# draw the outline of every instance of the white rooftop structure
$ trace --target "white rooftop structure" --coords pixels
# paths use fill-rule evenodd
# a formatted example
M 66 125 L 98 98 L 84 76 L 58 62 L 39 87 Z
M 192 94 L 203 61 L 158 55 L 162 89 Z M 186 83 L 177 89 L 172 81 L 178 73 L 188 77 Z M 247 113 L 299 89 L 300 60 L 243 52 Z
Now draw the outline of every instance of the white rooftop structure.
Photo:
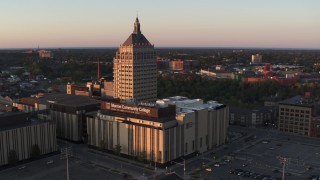
M 159 100 L 156 101 L 156 104 L 161 107 L 166 107 L 170 104 L 172 104 L 176 105 L 176 112 L 177 114 L 186 113 L 190 113 L 194 111 L 195 110 L 199 110 L 208 108 L 209 109 L 215 109 L 225 105 L 219 103 L 216 101 L 209 101 L 205 104 L 202 99 L 188 99 L 187 97 L 179 96 L 174 96 L 172 97 L 166 98 Z

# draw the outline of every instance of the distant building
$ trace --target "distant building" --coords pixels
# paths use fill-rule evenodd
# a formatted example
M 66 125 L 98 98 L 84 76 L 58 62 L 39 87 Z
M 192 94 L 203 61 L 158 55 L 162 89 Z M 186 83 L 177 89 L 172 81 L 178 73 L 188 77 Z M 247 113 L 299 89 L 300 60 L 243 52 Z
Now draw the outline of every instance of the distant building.
M 68 83 L 67 86 L 67 94 L 70 94 L 84 96 L 92 96 L 92 92 L 90 92 L 89 87 L 81 86 L 73 84 Z
M 38 104 L 38 98 L 34 97 L 24 97 L 26 98 L 22 98 L 17 102 L 13 102 L 13 106 L 17 108 L 19 110 L 25 112 L 34 112 L 40 110 Z
M 279 114 L 278 127 L 279 131 L 289 133 L 301 135 L 306 136 L 320 137 L 320 124 L 319 102 L 315 102 L 313 98 L 300 96 L 296 96 L 289 99 L 287 99 L 279 103 Z
M 103 149 L 113 150 L 117 144 L 121 146 L 121 153 L 132 156 L 142 156 L 144 159 L 162 164 L 166 163 L 177 158 L 197 153 L 201 153 L 213 148 L 226 142 L 226 135 L 228 124 L 228 109 L 225 105 L 214 102 L 210 102 L 204 105 L 201 100 L 190 100 L 186 98 L 182 99 L 177 97 L 173 97 L 168 99 L 158 100 L 156 104 L 147 103 L 139 105 L 133 105 L 110 101 L 101 101 L 101 110 L 96 114 L 89 115 L 87 119 L 88 139 L 88 144 Z
M 171 67 L 171 70 L 179 71 L 183 71 L 184 69 L 184 61 L 180 59 L 175 60 L 177 59 L 170 61 L 170 63 L 169 67 Z
M 56 128 L 55 124 L 49 121 L 45 121 L 36 119 L 30 116 L 29 114 L 21 112 L 17 112 L 15 113 L 8 113 L 0 114 L 0 166 L 3 165 L 9 164 L 10 160 L 10 156 L 16 157 L 16 160 L 21 161 L 21 160 L 30 159 L 33 150 L 31 149 L 35 146 L 39 147 L 40 155 L 51 153 L 58 150 L 56 138 Z
M 52 58 L 53 56 L 52 52 L 51 51 L 43 50 L 39 50 L 38 53 L 40 58 Z
M 231 79 L 233 77 L 233 73 L 231 71 L 219 70 L 212 70 L 214 71 L 205 70 L 201 69 L 200 72 L 201 75 L 205 75 L 211 77 L 218 78 Z
M 169 65 L 170 59 L 164 59 L 157 57 L 157 69 L 160 70 L 165 70 L 169 68 Z
M 106 81 L 102 82 L 104 83 L 103 89 L 101 89 L 101 97 L 103 98 L 110 97 L 114 97 L 114 82 L 112 81 Z
M 251 63 L 254 64 L 262 63 L 262 55 L 258 54 L 254 54 L 256 55 L 252 55 L 251 58 Z
M 230 124 L 234 125 L 238 125 L 248 127 L 260 127 L 266 125 L 266 123 L 270 123 L 273 122 L 274 114 L 275 113 L 272 108 L 266 107 L 262 107 L 251 109 L 236 107 L 230 107 L 230 111 L 229 120 Z
M 134 31 L 128 38 L 119 48 L 114 59 L 114 96 L 122 100 L 129 100 L 138 102 L 145 101 L 155 101 L 157 98 L 157 63 L 155 57 L 155 52 L 154 47 L 145 37 L 140 30 L 140 23 L 137 17 L 134 26 Z

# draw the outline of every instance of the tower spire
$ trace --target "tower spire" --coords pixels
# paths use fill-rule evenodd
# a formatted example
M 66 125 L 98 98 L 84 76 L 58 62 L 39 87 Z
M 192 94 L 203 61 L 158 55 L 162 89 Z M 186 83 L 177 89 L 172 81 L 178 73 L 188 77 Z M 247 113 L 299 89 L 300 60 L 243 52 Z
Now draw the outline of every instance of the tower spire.
M 134 24 L 134 29 L 133 33 L 136 34 L 141 34 L 140 27 L 139 18 L 138 20 L 138 16 L 137 14 L 136 20 Z

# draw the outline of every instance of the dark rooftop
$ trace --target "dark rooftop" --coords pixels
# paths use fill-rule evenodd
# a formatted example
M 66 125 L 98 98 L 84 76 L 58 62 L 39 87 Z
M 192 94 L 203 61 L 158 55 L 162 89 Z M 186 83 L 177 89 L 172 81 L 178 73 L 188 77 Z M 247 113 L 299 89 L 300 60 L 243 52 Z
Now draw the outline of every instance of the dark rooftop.
M 50 121 L 41 120 L 34 118 L 31 117 L 30 114 L 22 112 L 10 112 L 6 113 L 0 114 L 0 131 L 11 129 L 19 128 L 21 127 L 30 126 L 38 124 L 45 123 L 49 122 Z
M 301 106 L 305 106 L 310 107 L 314 106 L 315 103 L 312 98 L 306 98 L 302 96 L 298 95 L 300 96 L 295 96 L 291 98 L 281 101 L 280 104 L 294 105 Z
M 15 124 L 10 125 L 6 126 L 0 126 L 0 131 L 8 130 L 13 129 L 24 127 L 37 125 L 38 124 L 48 123 L 52 122 L 48 120 L 43 120 L 35 119 L 31 118 L 31 119 L 27 121 L 26 119 L 26 121 Z
M 132 33 L 123 44 L 124 45 L 128 45 L 143 46 L 151 46 L 150 42 L 147 40 L 143 34 L 136 34 Z
M 90 105 L 95 104 L 100 104 L 100 101 L 89 97 L 83 96 L 79 96 L 66 94 L 52 93 L 53 94 L 50 93 L 46 94 L 42 95 L 44 96 L 39 97 L 39 102 L 41 103 L 45 103 L 49 102 L 54 104 L 58 104 L 71 107 L 78 107 Z

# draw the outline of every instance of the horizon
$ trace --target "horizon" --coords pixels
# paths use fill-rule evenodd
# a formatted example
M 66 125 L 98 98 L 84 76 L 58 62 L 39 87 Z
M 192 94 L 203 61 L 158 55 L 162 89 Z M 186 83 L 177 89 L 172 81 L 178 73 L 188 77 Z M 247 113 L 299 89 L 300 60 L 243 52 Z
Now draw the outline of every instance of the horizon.
M 0 19 L 3 24 L 0 33 L 0 49 L 30 48 L 39 46 L 46 48 L 99 47 L 119 47 L 132 32 L 134 20 L 138 15 L 141 25 L 141 30 L 148 40 L 157 47 L 194 47 L 261 48 L 316 49 L 320 49 L 320 25 L 318 21 L 320 13 L 317 9 L 320 5 L 320 1 L 305 0 L 307 1 L 291 0 L 259 2 L 252 0 L 241 2 L 229 0 L 221 2 L 217 1 L 202 0 L 198 2 L 187 0 L 182 3 L 178 0 L 172 1 L 151 2 L 144 0 L 140 0 L 136 2 L 126 1 L 107 1 L 95 0 L 90 2 L 80 1 L 76 3 L 59 0 L 48 3 L 38 0 L 32 0 L 25 2 L 14 0 L 2 3 L 0 10 Z
M 240 50 L 313 50 L 317 51 L 320 50 L 320 48 L 298 48 L 276 47 L 211 47 L 207 46 L 209 47 L 185 46 L 155 46 L 155 49 L 221 49 Z M 117 49 L 120 48 L 116 46 L 102 47 L 88 47 L 82 46 L 84 47 L 79 46 L 81 47 L 39 47 L 39 50 L 50 50 L 69 49 L 94 49 Z M 5 50 L 38 50 L 38 47 L 19 47 L 15 48 L 0 48 L 0 51 Z

